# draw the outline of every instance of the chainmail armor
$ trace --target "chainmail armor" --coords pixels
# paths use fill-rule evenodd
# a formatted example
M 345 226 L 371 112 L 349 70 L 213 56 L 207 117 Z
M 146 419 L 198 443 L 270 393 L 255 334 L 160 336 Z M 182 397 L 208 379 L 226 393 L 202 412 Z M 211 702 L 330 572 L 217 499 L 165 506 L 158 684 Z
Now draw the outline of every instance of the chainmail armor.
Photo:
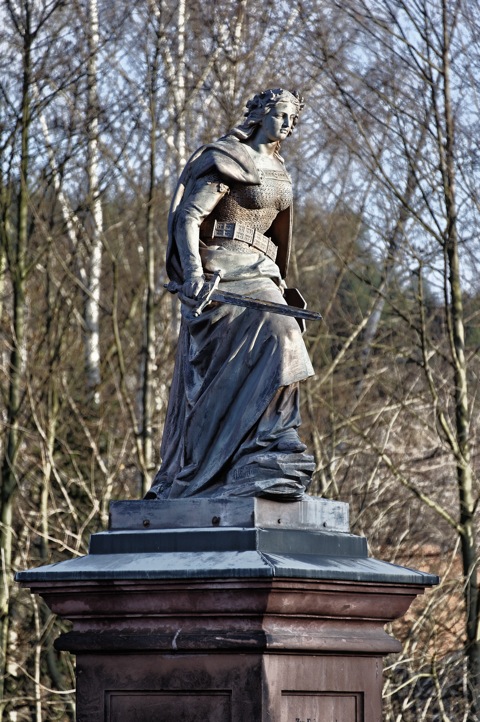
M 263 234 L 267 232 L 278 213 L 291 205 L 293 196 L 292 191 L 291 180 L 286 171 L 278 170 L 258 169 L 261 182 L 259 186 L 233 182 L 229 184 L 229 193 L 223 197 L 210 215 L 206 218 L 201 227 L 201 238 L 207 238 L 211 237 L 214 221 L 225 222 L 235 221 L 247 224 Z M 206 182 L 219 183 L 224 183 L 224 179 L 215 173 L 204 177 Z M 230 248 L 233 242 L 229 241 Z

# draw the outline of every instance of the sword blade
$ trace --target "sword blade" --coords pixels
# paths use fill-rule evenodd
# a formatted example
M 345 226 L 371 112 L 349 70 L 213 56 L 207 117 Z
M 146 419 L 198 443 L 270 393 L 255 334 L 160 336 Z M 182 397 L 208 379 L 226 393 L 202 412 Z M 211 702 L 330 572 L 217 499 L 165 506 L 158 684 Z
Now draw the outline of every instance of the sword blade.
M 253 298 L 215 289 L 210 295 L 209 300 L 227 304 L 250 308 L 260 311 L 269 312 L 292 317 L 308 320 L 322 320 L 321 314 L 316 312 L 298 308 L 291 306 Z

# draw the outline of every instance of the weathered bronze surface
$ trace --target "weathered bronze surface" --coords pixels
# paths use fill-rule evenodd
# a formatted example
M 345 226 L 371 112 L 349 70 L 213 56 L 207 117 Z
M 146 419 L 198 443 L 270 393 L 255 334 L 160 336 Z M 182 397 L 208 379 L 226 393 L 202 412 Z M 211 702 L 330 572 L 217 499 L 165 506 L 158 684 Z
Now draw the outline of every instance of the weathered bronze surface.
M 182 322 L 161 451 L 162 464 L 146 499 L 168 499 L 198 496 L 213 498 L 260 496 L 288 501 L 301 499 L 310 483 L 315 464 L 296 432 L 300 424 L 298 383 L 314 373 L 296 319 L 278 312 L 289 307 L 283 294 L 290 253 L 292 186 L 279 151 L 281 142 L 290 135 L 304 103 L 297 94 L 278 89 L 264 91 L 248 102 L 245 122 L 222 138 L 197 150 L 188 162 L 178 182 L 170 212 L 167 268 L 172 290 L 178 291 L 182 306 Z M 249 307 L 231 305 L 240 298 L 250 298 Z M 306 316 L 297 310 L 292 316 Z M 212 295 L 213 278 L 217 281 Z
M 347 503 L 308 496 L 295 504 L 279 504 L 270 500 L 250 497 L 242 499 L 211 499 L 200 498 L 169 500 L 153 505 L 144 500 L 132 501 L 121 500 L 110 503 L 110 531 L 140 530 L 144 529 L 221 528 L 225 527 L 275 529 L 298 529 L 304 531 L 349 532 L 349 509 Z
M 229 304 L 247 308 L 251 308 L 260 311 L 275 313 L 285 316 L 291 316 L 297 319 L 306 320 L 321 320 L 322 317 L 320 313 L 307 310 L 304 300 L 301 296 L 297 289 L 284 289 L 284 299 L 286 296 L 287 292 L 296 292 L 297 298 L 301 297 L 304 303 L 296 305 L 288 303 L 277 304 L 270 301 L 264 301 L 252 298 L 248 296 L 217 290 L 221 275 L 217 269 L 212 280 L 205 283 L 201 293 L 197 296 L 198 300 L 197 306 L 193 309 L 194 316 L 198 317 L 205 307 L 213 302 Z M 182 287 L 177 284 L 164 284 L 167 289 L 174 293 L 180 291 Z

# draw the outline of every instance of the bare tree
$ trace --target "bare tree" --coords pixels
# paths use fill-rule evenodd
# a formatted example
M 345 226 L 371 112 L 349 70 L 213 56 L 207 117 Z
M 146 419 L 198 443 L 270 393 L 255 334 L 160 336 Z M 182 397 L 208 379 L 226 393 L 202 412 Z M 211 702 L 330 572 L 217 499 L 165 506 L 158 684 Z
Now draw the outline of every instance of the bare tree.
M 0 718 L 3 713 L 10 617 L 10 593 L 13 550 L 13 517 L 14 501 L 19 479 L 18 457 L 22 441 L 21 420 L 24 402 L 24 384 L 27 355 L 26 340 L 26 296 L 29 271 L 28 257 L 29 237 L 30 169 L 32 106 L 32 91 L 38 59 L 34 57 L 34 45 L 48 23 L 61 6 L 62 2 L 52 2 L 39 9 L 30 0 L 26 0 L 18 5 L 6 0 L 4 7 L 13 36 L 21 55 L 21 89 L 17 99 L 10 96 L 4 87 L 4 96 L 18 112 L 18 146 L 14 145 L 17 137 L 13 134 L 8 139 L 10 154 L 10 170 L 18 163 L 16 176 L 2 177 L 2 208 L 3 226 L 2 245 L 6 252 L 6 267 L 12 291 L 10 352 L 7 371 L 6 416 L 6 432 L 3 440 L 1 474 L 1 502 L 0 543 L 3 582 L 0 588 Z M 11 219 L 11 209 L 7 206 L 15 188 L 17 192 L 17 216 L 15 224 Z
M 363 350 L 353 359 L 363 371 L 348 405 L 342 422 L 335 410 L 337 432 L 344 444 L 356 434 L 364 454 L 372 453 L 371 470 L 361 502 L 364 510 L 373 492 L 381 493 L 372 475 L 384 476 L 385 470 L 421 504 L 433 511 L 460 541 L 465 611 L 465 642 L 470 700 L 469 720 L 477 719 L 479 709 L 479 621 L 475 509 L 478 502 L 478 487 L 475 478 L 475 410 L 478 370 L 475 356 L 467 352 L 464 304 L 474 240 L 471 230 L 478 222 L 478 206 L 468 178 L 471 167 L 464 152 L 474 137 L 468 102 L 475 102 L 476 90 L 464 70 L 475 63 L 477 27 L 472 28 L 470 11 L 460 2 L 448 3 L 370 2 L 364 0 L 348 3 L 303 3 L 304 26 L 296 41 L 312 62 L 323 66 L 323 84 L 316 89 L 318 116 L 339 149 L 336 162 L 345 154 L 352 159 L 352 177 L 370 184 L 369 200 L 363 204 L 362 218 L 370 236 L 377 240 L 376 255 L 383 258 L 383 279 L 374 283 L 348 264 L 348 273 L 369 284 L 376 306 L 356 347 Z M 398 345 L 389 379 L 377 375 L 383 365 L 375 347 L 381 349 L 386 328 L 380 325 L 382 316 L 395 324 L 390 333 Z M 440 495 L 435 468 L 440 457 L 456 481 L 456 500 L 449 483 Z M 422 482 L 415 455 L 430 459 L 430 486 Z M 410 302 L 393 295 L 404 268 L 403 291 L 410 293 Z M 381 388 L 390 400 L 369 408 Z M 336 471 L 336 489 L 340 488 L 339 473 L 346 465 L 341 462 Z M 343 31 L 331 35 L 333 17 Z M 359 53 L 346 54 L 354 40 Z M 407 425 L 420 431 L 416 438 L 411 437 Z M 406 352 L 410 366 L 398 363 Z M 401 324 L 410 340 L 397 334 Z M 409 454 L 401 438 L 413 444 Z M 433 443 L 436 453 L 425 451 Z M 394 384 L 397 373 L 402 384 Z M 368 468 L 365 455 L 363 475 Z

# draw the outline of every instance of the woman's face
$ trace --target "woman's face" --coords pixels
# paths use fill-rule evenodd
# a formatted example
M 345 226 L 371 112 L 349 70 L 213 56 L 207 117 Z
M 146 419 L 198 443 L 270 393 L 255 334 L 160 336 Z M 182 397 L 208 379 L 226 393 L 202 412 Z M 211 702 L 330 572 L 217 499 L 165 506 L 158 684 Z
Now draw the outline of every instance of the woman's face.
M 268 114 L 264 116 L 261 123 L 261 127 L 267 140 L 271 142 L 284 140 L 290 133 L 293 127 L 294 121 L 297 114 L 297 109 L 295 105 L 287 101 L 280 101 L 271 108 Z

